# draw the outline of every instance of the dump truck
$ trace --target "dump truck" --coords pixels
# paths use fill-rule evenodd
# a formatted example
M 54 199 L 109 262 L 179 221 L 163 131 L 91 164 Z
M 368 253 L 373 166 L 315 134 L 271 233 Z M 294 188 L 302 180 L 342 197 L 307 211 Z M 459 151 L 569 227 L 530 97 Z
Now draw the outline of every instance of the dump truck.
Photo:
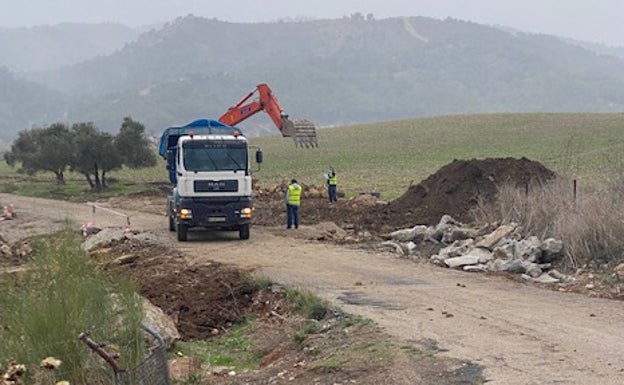
M 200 119 L 183 126 L 167 127 L 160 138 L 159 154 L 165 159 L 172 191 L 167 200 L 167 211 L 170 231 L 176 231 L 178 241 L 187 241 L 189 229 L 198 228 L 221 231 L 239 231 L 239 239 L 249 239 L 253 211 L 252 174 L 248 140 L 239 129 L 211 119 Z M 256 147 L 255 162 L 259 165 L 262 161 L 262 151 Z
M 276 97 L 269 86 L 265 83 L 260 83 L 237 103 L 229 108 L 218 120 L 223 123 L 231 126 L 235 126 L 246 119 L 261 111 L 266 112 L 279 130 L 283 137 L 292 137 L 296 146 L 309 148 L 318 146 L 316 127 L 312 121 L 305 119 L 291 120 L 288 115 L 282 109 Z

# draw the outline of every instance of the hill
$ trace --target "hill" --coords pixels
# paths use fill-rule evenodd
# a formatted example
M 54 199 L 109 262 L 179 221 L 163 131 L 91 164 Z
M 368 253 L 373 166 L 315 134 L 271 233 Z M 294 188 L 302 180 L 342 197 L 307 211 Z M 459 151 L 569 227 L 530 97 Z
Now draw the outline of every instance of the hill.
M 88 24 L 84 23 L 62 23 L 55 25 L 45 25 L 32 27 L 12 28 L 0 28 L 0 51 L 2 55 L 0 66 L 5 66 L 15 72 L 24 72 L 54 70 L 88 60 L 98 56 L 109 55 L 122 48 L 124 44 L 134 40 L 139 36 L 140 31 L 117 23 Z
M 157 132 L 168 125 L 185 123 L 199 117 L 218 117 L 259 82 L 268 82 L 286 110 L 293 118 L 307 118 L 324 126 L 449 114 L 515 112 L 618 112 L 624 110 L 624 59 L 603 55 L 551 36 L 504 31 L 500 29 L 453 19 L 440 20 L 422 17 L 394 18 L 375 20 L 357 14 L 343 19 L 249 24 L 227 22 L 190 16 L 179 19 L 146 33 L 114 53 L 58 70 L 27 74 L 30 79 L 66 95 L 73 100 L 66 112 L 69 121 L 93 121 L 104 130 L 115 131 L 123 117 L 128 115 L 146 124 L 148 129 Z M 251 136 L 276 130 L 265 116 L 240 125 Z M 2 132 L 18 132 L 13 126 Z M 39 117 L 36 109 L 31 116 Z

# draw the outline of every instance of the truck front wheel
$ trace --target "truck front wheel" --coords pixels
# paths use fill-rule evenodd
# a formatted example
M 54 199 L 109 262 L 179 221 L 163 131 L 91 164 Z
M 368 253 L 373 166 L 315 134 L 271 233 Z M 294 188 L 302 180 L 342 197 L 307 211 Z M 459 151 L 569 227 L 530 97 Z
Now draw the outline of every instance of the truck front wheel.
M 249 224 L 245 224 L 241 226 L 239 230 L 239 236 L 241 240 L 246 240 L 250 238 L 250 226 Z
M 186 224 L 178 222 L 176 227 L 177 233 L 177 237 L 178 241 L 187 241 L 187 237 L 188 227 Z
M 171 215 L 169 215 L 169 227 L 168 225 L 169 231 L 175 231 L 175 224 L 174 217 Z

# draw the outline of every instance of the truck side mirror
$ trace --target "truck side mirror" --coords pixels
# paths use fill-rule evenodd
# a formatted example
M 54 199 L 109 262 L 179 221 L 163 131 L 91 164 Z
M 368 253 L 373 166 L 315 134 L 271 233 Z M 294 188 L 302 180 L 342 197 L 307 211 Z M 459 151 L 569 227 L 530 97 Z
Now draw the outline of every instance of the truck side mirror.
M 167 163 L 166 168 L 168 169 L 172 168 L 172 165 L 175 161 L 175 159 L 173 159 L 174 155 L 172 150 L 167 150 L 166 153 L 166 161 Z
M 256 162 L 257 163 L 259 164 L 263 162 L 263 154 L 262 150 L 257 150 L 255 154 Z

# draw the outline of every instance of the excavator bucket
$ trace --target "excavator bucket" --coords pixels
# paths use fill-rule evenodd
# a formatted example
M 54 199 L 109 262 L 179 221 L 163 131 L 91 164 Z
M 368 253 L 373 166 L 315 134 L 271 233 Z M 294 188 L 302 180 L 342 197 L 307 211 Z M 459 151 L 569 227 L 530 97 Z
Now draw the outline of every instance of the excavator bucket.
M 293 137 L 296 146 L 309 148 L 318 147 L 318 144 L 316 132 L 316 127 L 313 122 L 306 120 L 290 120 L 284 117 L 281 132 L 284 137 Z

